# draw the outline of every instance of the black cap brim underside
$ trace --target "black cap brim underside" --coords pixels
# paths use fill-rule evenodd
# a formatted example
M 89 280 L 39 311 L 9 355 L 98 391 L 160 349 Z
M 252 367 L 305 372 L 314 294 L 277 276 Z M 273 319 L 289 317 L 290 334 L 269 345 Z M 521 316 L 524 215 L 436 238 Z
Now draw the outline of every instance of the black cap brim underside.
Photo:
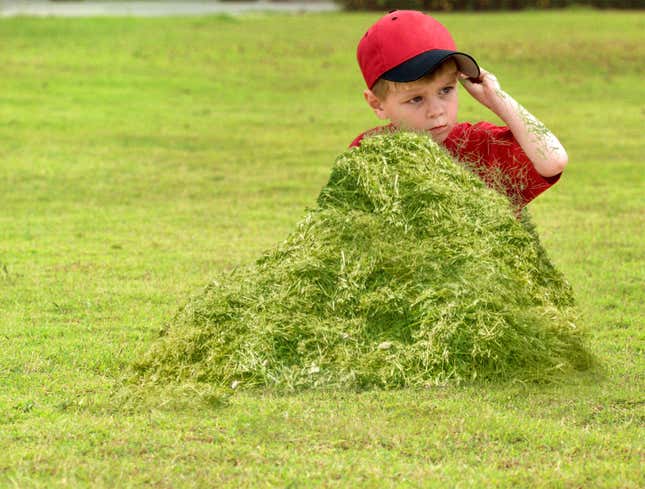
M 439 67 L 442 62 L 449 58 L 453 58 L 457 64 L 458 70 L 471 78 L 478 78 L 480 74 L 480 70 L 478 64 L 471 56 L 464 53 L 447 50 L 431 50 L 420 54 L 408 60 L 383 74 L 381 78 L 391 81 L 398 82 L 409 82 L 417 80 Z

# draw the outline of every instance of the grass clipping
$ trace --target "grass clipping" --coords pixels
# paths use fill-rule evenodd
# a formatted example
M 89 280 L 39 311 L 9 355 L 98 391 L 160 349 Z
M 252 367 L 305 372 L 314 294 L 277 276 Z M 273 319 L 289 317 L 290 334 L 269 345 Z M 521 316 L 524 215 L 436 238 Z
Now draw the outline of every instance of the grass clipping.
M 340 155 L 314 209 L 298 224 L 294 233 L 252 265 L 219 277 L 188 303 L 165 328 L 161 338 L 136 365 L 138 372 L 152 381 L 196 381 L 236 387 L 266 386 L 290 390 L 305 388 L 393 388 L 485 379 L 541 380 L 551 378 L 553 373 L 585 368 L 591 364 L 575 325 L 574 299 L 569 285 L 548 259 L 527 216 L 518 220 L 507 198 L 486 187 L 479 178 L 455 162 L 429 138 L 408 133 L 369 137 L 358 147 Z

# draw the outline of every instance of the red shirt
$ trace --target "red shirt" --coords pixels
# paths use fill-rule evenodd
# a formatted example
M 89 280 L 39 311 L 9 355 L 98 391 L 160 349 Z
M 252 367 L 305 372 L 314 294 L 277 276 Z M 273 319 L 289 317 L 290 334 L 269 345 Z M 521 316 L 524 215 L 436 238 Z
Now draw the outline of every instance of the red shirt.
M 549 177 L 544 177 L 538 173 L 508 128 L 493 125 L 487 122 L 480 122 L 476 124 L 465 123 L 457 124 L 445 140 L 443 144 L 453 157 L 467 165 L 490 186 L 508 195 L 511 200 L 521 208 L 558 181 L 561 174 Z M 361 134 L 351 143 L 349 147 L 359 147 L 363 138 L 372 135 L 396 130 L 392 124 L 372 129 Z

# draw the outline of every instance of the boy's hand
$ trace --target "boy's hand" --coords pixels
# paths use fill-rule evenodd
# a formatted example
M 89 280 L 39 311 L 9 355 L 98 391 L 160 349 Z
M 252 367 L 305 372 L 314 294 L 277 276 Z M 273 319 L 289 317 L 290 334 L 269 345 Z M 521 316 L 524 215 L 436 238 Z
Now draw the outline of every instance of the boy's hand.
M 476 79 L 467 77 L 468 76 L 460 72 L 459 80 L 464 88 L 469 92 L 472 97 L 490 109 L 494 111 L 497 106 L 504 98 L 504 94 L 496 77 L 492 73 L 488 72 L 480 67 L 480 77 Z

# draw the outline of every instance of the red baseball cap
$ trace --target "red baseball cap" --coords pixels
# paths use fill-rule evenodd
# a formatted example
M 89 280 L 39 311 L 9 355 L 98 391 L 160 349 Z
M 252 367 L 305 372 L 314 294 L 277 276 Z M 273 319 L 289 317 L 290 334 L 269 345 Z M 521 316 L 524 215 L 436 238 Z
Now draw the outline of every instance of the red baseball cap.
M 448 30 L 435 19 L 421 12 L 408 10 L 395 10 L 384 16 L 369 28 L 358 44 L 357 53 L 358 62 L 367 85 L 370 90 L 379 78 L 397 82 L 408 82 L 416 80 L 435 69 L 447 58 L 453 58 L 461 72 L 472 78 L 479 78 L 480 72 L 478 64 L 470 55 L 456 51 L 456 46 Z

